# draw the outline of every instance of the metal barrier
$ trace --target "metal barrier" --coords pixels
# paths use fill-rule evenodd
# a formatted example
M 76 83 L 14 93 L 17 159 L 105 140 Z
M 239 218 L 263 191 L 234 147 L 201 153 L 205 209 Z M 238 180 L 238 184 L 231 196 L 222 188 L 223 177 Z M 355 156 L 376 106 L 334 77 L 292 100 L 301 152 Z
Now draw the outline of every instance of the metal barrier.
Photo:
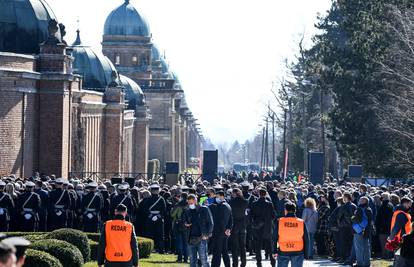
M 164 183 L 165 177 L 165 173 L 124 173 L 104 172 L 69 172 L 69 179 L 77 179 L 86 180 L 91 179 L 95 181 L 110 180 L 108 179 L 115 178 L 133 178 L 137 180 L 141 179 L 150 182 L 155 182 Z

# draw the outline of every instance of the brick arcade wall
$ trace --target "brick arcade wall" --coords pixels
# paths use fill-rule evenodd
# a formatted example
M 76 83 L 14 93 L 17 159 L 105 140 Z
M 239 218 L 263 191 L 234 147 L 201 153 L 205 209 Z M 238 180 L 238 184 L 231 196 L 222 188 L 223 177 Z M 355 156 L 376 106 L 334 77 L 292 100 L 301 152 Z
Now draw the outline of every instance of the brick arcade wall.
M 37 169 L 38 133 L 38 113 L 36 81 L 39 76 L 33 72 L 35 65 L 35 58 L 31 56 L 0 52 L 0 152 L 0 175 L 14 174 L 25 177 L 32 175 L 32 170 Z

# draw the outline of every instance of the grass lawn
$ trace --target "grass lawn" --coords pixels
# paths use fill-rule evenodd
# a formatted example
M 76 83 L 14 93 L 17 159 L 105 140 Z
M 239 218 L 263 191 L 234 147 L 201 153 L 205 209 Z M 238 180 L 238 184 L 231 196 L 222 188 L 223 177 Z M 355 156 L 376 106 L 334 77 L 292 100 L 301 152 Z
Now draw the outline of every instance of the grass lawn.
M 372 260 L 371 263 L 371 267 L 389 267 L 393 265 L 393 261 L 391 260 Z
M 139 266 L 142 267 L 155 267 L 159 266 L 170 267 L 181 267 L 188 266 L 188 264 L 182 264 L 176 263 L 176 256 L 174 255 L 164 255 L 153 253 L 152 253 L 150 258 L 146 259 L 143 259 L 139 261 Z M 98 263 L 94 262 L 88 262 L 90 263 L 86 263 L 83 267 L 96 267 Z

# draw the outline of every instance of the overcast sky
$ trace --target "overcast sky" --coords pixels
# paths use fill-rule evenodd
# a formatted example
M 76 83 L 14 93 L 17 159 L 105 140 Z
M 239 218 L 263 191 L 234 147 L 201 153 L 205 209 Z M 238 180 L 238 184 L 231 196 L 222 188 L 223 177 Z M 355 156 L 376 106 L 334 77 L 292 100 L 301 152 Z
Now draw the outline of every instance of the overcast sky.
M 132 0 L 130 1 L 149 22 L 154 41 L 162 51 L 166 50 L 166 56 L 172 70 L 177 73 L 186 95 L 187 101 L 194 115 L 199 119 L 203 133 L 215 143 L 223 142 L 242 141 L 255 135 L 258 131 L 258 125 L 264 112 L 264 103 L 270 100 L 270 90 L 272 82 L 283 75 L 284 58 L 293 59 L 297 48 L 296 43 L 304 32 L 309 46 L 311 37 L 315 32 L 314 25 L 317 21 L 317 13 L 325 14 L 332 0 Z M 66 41 L 71 44 L 74 40 L 79 16 L 82 41 L 100 50 L 104 23 L 107 16 L 113 9 L 122 4 L 124 0 L 47 0 L 54 11 L 59 21 L 66 25 L 67 32 Z

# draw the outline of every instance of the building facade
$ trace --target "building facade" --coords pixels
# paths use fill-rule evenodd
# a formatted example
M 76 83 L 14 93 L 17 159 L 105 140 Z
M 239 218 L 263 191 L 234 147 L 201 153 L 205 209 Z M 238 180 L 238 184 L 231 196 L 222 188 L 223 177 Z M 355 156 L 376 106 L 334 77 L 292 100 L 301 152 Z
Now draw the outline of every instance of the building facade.
M 143 27 L 144 20 L 128 1 L 116 9 L 109 15 L 105 26 L 103 40 L 103 54 L 82 43 L 79 30 L 74 44 L 69 45 L 64 41 L 65 31 L 63 25 L 58 23 L 53 11 L 44 0 L 16 0 L 0 2 L 0 175 L 15 174 L 22 177 L 30 177 L 34 171 L 66 177 L 83 173 L 99 173 L 108 177 L 120 173 L 147 173 L 148 159 L 159 159 L 164 167 L 166 161 L 178 161 L 182 170 L 186 169 L 189 158 L 198 156 L 201 151 L 201 141 L 199 132 L 194 132 L 194 120 L 186 105 L 183 90 L 152 43 L 149 27 Z M 197 148 L 193 147 L 191 135 L 198 135 Z M 120 20 L 118 15 L 126 15 L 127 20 Z

